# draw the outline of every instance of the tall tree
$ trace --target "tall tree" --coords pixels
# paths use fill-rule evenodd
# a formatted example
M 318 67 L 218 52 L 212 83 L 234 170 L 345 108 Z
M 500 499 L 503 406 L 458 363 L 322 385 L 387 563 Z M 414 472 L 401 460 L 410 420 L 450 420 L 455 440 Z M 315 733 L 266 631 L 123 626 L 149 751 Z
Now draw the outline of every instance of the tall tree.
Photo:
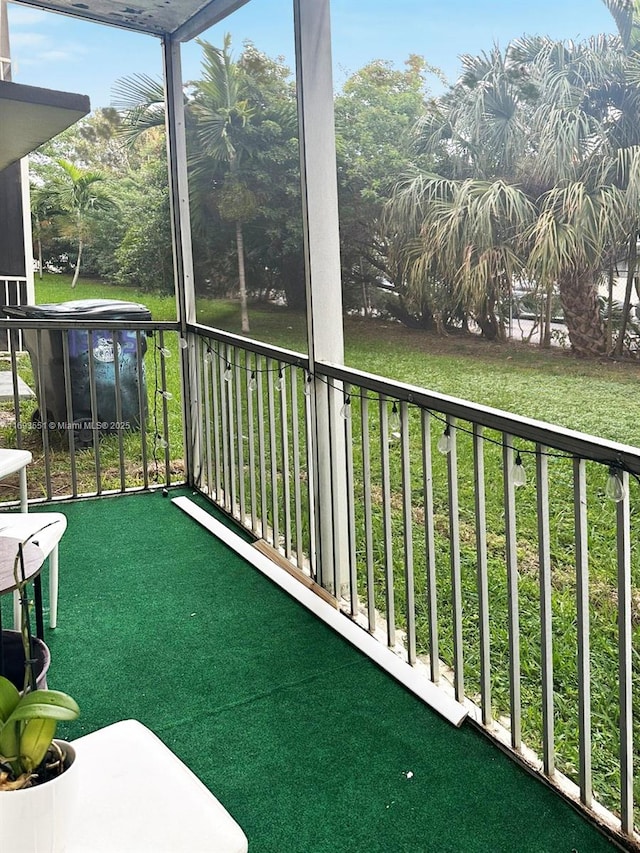
M 411 129 L 424 110 L 428 95 L 427 74 L 440 76 L 440 72 L 428 65 L 422 57 L 411 55 L 406 62 L 404 71 L 394 68 L 392 64 L 381 60 L 373 61 L 349 77 L 335 100 L 342 268 L 345 304 L 370 310 L 373 294 L 380 292 L 379 285 L 392 283 L 400 299 L 404 298 L 402 270 L 395 261 L 393 233 L 385 230 L 382 221 L 383 210 L 397 176 L 404 172 L 415 159 L 412 143 Z
M 60 158 L 57 162 L 59 169 L 52 183 L 41 191 L 42 196 L 47 195 L 49 204 L 55 209 L 62 211 L 70 234 L 75 241 L 77 248 L 77 256 L 71 285 L 74 289 L 79 277 L 84 246 L 90 232 L 92 215 L 99 211 L 111 208 L 115 205 L 104 186 L 105 176 L 100 172 L 83 170 Z

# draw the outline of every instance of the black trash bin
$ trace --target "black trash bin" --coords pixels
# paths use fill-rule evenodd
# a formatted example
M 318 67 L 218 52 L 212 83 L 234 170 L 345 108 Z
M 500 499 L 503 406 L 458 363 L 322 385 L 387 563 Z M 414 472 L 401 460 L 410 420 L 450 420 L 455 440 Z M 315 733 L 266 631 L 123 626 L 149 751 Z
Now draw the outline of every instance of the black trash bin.
M 97 407 L 96 416 L 100 433 L 116 432 L 119 427 L 135 430 L 140 429 L 140 398 L 143 417 L 147 417 L 147 399 L 143 360 L 146 349 L 146 336 L 142 335 L 139 353 L 136 330 L 90 330 L 74 328 L 67 331 L 72 409 L 72 424 L 67 423 L 66 391 L 62 331 L 45 329 L 40 332 L 40 349 L 37 330 L 25 329 L 24 342 L 30 355 L 40 407 L 39 415 L 43 424 L 62 429 L 74 428 L 75 440 L 81 445 L 91 443 L 94 426 L 91 409 L 89 351 L 91 347 Z M 101 320 L 149 321 L 152 313 L 143 305 L 114 299 L 84 299 L 58 303 L 21 306 L 6 306 L 2 309 L 8 317 L 20 319 L 90 321 Z M 117 406 L 115 356 L 117 352 L 120 395 L 120 413 Z M 44 388 L 44 402 L 40 397 L 41 381 Z M 139 395 L 139 359 L 142 388 Z

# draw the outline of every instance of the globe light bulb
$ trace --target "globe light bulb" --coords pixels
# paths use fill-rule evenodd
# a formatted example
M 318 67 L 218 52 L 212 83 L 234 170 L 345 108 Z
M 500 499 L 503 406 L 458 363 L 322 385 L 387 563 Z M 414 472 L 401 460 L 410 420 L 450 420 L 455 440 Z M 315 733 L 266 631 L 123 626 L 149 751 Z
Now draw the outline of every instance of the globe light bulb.
M 523 465 L 520 453 L 518 453 L 516 457 L 515 463 L 511 471 L 513 484 L 517 488 L 525 486 L 527 481 L 527 477 L 526 470 Z
M 159 347 L 160 352 L 163 357 L 167 358 L 171 357 L 171 351 L 169 348 L 165 347 Z
M 438 440 L 437 445 L 437 450 L 444 455 L 449 454 L 452 449 L 452 442 L 449 427 L 447 426 L 442 434 Z
M 256 390 L 257 386 L 257 380 L 255 372 L 256 371 L 252 371 L 248 384 L 248 391 L 252 391 Z
M 209 348 L 208 347 L 205 353 L 204 358 L 205 363 L 211 363 L 213 358 L 213 354 L 211 349 Z
M 168 443 L 165 438 L 161 435 L 160 434 L 156 434 L 156 443 L 160 448 L 165 449 L 168 447 Z
M 617 503 L 622 501 L 626 496 L 626 490 L 619 471 L 615 467 L 610 467 L 605 489 L 605 496 Z
M 281 368 L 278 375 L 278 379 L 276 381 L 276 389 L 280 392 L 282 392 L 284 388 L 284 378 L 283 373 Z
M 392 437 L 397 438 L 401 438 L 401 425 L 400 416 L 398 410 L 397 404 L 394 400 L 389 420 L 389 428 L 391 432 Z
M 312 375 L 309 373 L 306 374 L 304 389 L 304 393 L 303 391 L 305 397 L 311 397 L 311 387 L 313 379 Z
M 228 362 L 223 376 L 225 382 L 230 382 L 232 377 L 232 368 L 231 363 Z
M 169 400 L 173 399 L 173 394 L 169 391 L 165 390 L 159 392 L 162 397 L 167 400 Z
M 180 349 L 186 349 L 188 345 L 186 339 L 182 337 L 178 338 L 178 342 Z
M 340 416 L 345 420 L 349 420 L 351 417 L 351 399 L 349 395 L 347 395 L 342 406 L 340 410 Z

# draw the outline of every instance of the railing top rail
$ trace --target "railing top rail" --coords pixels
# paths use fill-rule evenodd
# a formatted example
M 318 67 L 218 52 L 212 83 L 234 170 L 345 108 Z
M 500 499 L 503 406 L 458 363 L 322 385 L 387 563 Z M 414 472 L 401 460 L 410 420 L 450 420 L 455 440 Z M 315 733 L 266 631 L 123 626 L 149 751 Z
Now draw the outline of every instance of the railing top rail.
M 201 324 L 188 325 L 189 330 L 204 337 L 242 348 L 269 358 L 304 368 L 308 368 L 309 360 L 307 355 L 272 345 L 246 337 Z
M 386 396 L 479 425 L 574 456 L 606 464 L 621 465 L 634 474 L 640 475 L 640 448 L 613 441 L 464 400 L 345 366 L 316 361 L 314 373 L 352 384 Z M 201 324 L 195 324 L 188 329 L 200 335 L 263 355 L 272 359 L 308 369 L 310 359 L 305 355 Z
M 640 474 L 640 448 L 601 438 L 562 427 L 460 399 L 340 365 L 316 362 L 315 371 L 330 378 L 356 385 L 391 398 L 461 419 L 529 441 L 564 452 L 570 455 L 603 463 L 621 465 L 634 474 Z
M 0 329 L 32 330 L 58 330 L 62 331 L 71 329 L 86 330 L 104 330 L 177 331 L 180 327 L 177 322 L 169 321 L 116 320 L 112 319 L 86 320 L 62 319 L 57 320 L 49 319 L 9 319 L 0 317 Z
M 4 274 L 0 273 L 0 281 L 13 281 L 24 282 L 27 280 L 25 275 L 12 275 Z

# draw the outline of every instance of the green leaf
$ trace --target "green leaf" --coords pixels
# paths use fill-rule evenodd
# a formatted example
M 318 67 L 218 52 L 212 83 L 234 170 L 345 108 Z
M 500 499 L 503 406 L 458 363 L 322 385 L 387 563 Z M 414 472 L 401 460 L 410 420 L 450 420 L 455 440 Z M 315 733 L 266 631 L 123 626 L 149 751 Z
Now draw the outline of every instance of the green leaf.
M 4 723 L 20 701 L 20 696 L 19 692 L 13 683 L 3 676 L 0 676 L 0 722 Z
M 35 719 L 27 721 L 21 737 L 19 748 L 20 760 L 24 769 L 28 772 L 34 771 L 43 760 L 56 731 L 56 719 Z

